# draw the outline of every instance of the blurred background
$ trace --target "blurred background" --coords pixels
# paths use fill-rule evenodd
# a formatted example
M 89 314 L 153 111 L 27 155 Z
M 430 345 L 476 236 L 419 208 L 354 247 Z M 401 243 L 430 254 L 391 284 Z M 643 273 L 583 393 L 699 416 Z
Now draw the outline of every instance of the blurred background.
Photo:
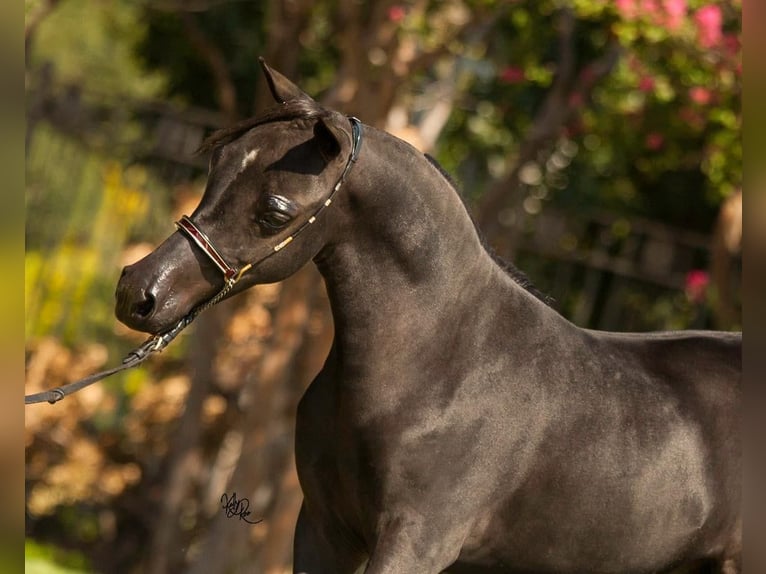
M 210 131 L 257 113 L 271 103 L 257 60 L 260 55 L 319 101 L 389 131 L 436 157 L 455 178 L 488 242 L 555 299 L 561 313 L 583 327 L 616 330 L 741 328 L 741 2 L 693 0 L 471 0 L 421 1 L 290 0 L 25 0 L 27 121 L 26 152 L 26 393 L 31 393 L 79 378 L 116 362 L 145 338 L 115 322 L 112 296 L 122 266 L 140 258 L 174 230 L 173 221 L 194 208 L 204 188 L 207 160 L 192 153 Z M 293 461 L 294 412 L 298 400 L 327 355 L 333 329 L 321 278 L 311 265 L 282 284 L 259 286 L 203 314 L 189 331 L 142 368 L 115 376 L 58 403 L 26 407 L 26 572 L 41 573 L 290 572 L 292 533 L 301 498 Z M 249 499 L 253 526 L 223 515 L 219 497 L 234 492 Z

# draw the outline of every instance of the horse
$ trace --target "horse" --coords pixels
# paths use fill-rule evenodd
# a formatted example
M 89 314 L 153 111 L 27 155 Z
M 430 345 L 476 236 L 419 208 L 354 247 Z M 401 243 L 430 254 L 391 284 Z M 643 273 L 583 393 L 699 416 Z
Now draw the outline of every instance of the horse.
M 633 334 L 587 330 L 568 322 L 511 266 L 503 266 L 489 253 L 458 192 L 435 162 L 396 137 L 321 106 L 290 80 L 260 60 L 275 105 L 262 114 L 213 134 L 202 147 L 212 153 L 205 193 L 191 216 L 178 221 L 178 229 L 144 259 L 124 268 L 116 289 L 116 316 L 129 327 L 158 335 L 190 314 L 257 284 L 281 281 L 312 260 L 326 283 L 336 332 L 326 361 L 298 404 L 296 426 L 296 464 L 303 497 L 294 535 L 294 573 L 310 574 L 645 573 L 705 567 L 728 573 L 741 571 L 741 461 L 739 432 L 741 401 L 741 333 L 690 331 Z

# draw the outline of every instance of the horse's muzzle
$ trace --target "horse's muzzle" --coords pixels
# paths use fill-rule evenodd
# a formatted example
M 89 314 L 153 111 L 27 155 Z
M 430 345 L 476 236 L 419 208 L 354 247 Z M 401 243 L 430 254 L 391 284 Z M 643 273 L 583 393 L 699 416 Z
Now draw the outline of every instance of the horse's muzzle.
M 152 318 L 157 308 L 157 301 L 156 284 L 139 277 L 132 265 L 124 268 L 117 286 L 115 295 L 116 299 L 115 313 L 117 318 L 132 329 L 148 332 L 153 332 L 156 328 L 153 324 Z

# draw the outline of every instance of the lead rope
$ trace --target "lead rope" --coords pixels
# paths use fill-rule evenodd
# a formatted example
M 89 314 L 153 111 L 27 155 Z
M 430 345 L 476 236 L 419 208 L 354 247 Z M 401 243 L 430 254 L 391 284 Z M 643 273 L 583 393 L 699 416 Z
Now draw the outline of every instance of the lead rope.
M 54 404 L 69 395 L 118 372 L 138 366 L 145 361 L 153 354 L 161 351 L 166 347 L 202 312 L 218 303 L 226 296 L 245 273 L 282 249 L 309 226 L 314 223 L 321 212 L 331 204 L 352 166 L 357 161 L 362 141 L 362 124 L 356 117 L 349 117 L 352 127 L 352 147 L 351 154 L 340 177 L 325 202 L 291 235 L 276 245 L 265 255 L 255 262 L 246 264 L 240 269 L 233 268 L 227 263 L 204 232 L 185 215 L 176 223 L 177 228 L 190 238 L 211 260 L 223 273 L 225 281 L 223 288 L 214 296 L 204 303 L 196 307 L 171 328 L 163 333 L 151 337 L 127 355 L 119 366 L 99 372 L 74 382 L 49 390 L 25 396 L 25 405 L 46 402 Z

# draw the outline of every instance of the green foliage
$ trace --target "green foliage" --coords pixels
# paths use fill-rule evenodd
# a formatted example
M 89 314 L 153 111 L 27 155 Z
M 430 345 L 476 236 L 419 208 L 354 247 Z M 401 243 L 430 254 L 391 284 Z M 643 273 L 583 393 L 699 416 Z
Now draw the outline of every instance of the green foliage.
M 141 20 L 142 13 L 140 4 L 135 2 L 102 2 L 94 0 L 63 0 L 40 25 L 36 33 L 31 65 L 38 66 L 45 62 L 55 62 L 56 73 L 64 83 L 87 86 L 87 93 L 92 96 L 132 99 L 154 97 L 163 92 L 165 82 L 162 74 L 151 72 L 142 66 L 133 48 L 143 39 L 146 29 Z M 30 1 L 24 5 L 29 11 Z
M 616 67 L 590 91 L 574 94 L 583 102 L 559 135 L 558 148 L 576 146 L 577 153 L 558 174 L 545 174 L 552 182 L 544 193 L 546 201 L 595 209 L 606 208 L 649 217 L 707 232 L 721 200 L 741 186 L 740 93 L 739 3 L 669 0 L 608 2 L 603 0 L 540 1 L 522 0 L 511 3 L 475 1 L 392 5 L 390 19 L 396 23 L 399 36 L 421 51 L 444 49 L 444 56 L 429 71 L 409 77 L 403 89 L 421 93 L 450 73 L 441 64 L 450 59 L 457 63 L 458 104 L 438 145 L 437 156 L 447 169 L 464 181 L 472 199 L 478 200 L 487 184 L 509 170 L 560 68 L 561 55 L 557 29 L 561 8 L 570 8 L 576 17 L 573 48 L 576 74 L 581 78 L 615 40 L 622 49 Z M 231 59 L 228 68 L 241 99 L 240 112 L 250 113 L 256 76 L 255 55 L 264 52 L 266 9 L 226 3 L 212 8 L 196 20 L 216 46 Z M 147 9 L 148 32 L 141 48 L 147 64 L 170 76 L 172 92 L 195 104 L 215 105 L 206 65 L 186 42 L 180 15 Z M 304 32 L 297 40 L 302 84 L 310 93 L 319 94 L 332 84 L 339 55 L 332 39 L 339 20 L 335 2 L 318 2 L 311 11 Z M 455 37 L 451 31 L 462 23 L 492 14 L 491 33 Z M 721 11 L 720 35 L 705 37 L 697 14 L 712 7 Z
M 203 15 L 154 9 L 151 2 L 143 3 L 141 11 L 146 33 L 136 47 L 142 61 L 149 69 L 161 70 L 163 75 L 168 78 L 168 94 L 179 101 L 211 109 L 218 108 L 219 103 L 216 99 L 215 82 L 210 67 L 199 50 L 191 41 L 183 19 L 188 19 L 205 35 L 225 60 L 226 70 L 237 89 L 239 97 L 238 105 L 240 114 L 247 116 L 252 111 L 255 88 L 260 72 L 257 57 L 265 52 L 264 10 L 269 3 L 251 2 L 227 2 L 213 5 Z
M 574 50 L 578 78 L 591 74 L 588 66 L 604 54 L 611 42 L 617 41 L 621 51 L 616 67 L 589 92 L 573 92 L 575 112 L 557 136 L 559 141 L 545 153 L 574 146 L 577 155 L 556 176 L 559 180 L 542 193 L 548 202 L 578 209 L 607 209 L 654 218 L 679 226 L 709 232 L 720 201 L 741 186 L 741 50 L 739 46 L 740 9 L 737 3 L 680 2 L 607 2 L 599 0 L 575 0 L 570 3 L 516 1 L 506 18 L 499 19 L 481 57 L 464 56 L 465 92 L 439 143 L 438 157 L 448 169 L 457 171 L 463 181 L 469 182 L 476 200 L 487 183 L 507 171 L 514 162 L 514 151 L 519 149 L 560 67 L 561 54 L 555 31 L 557 9 L 568 4 L 576 15 Z M 720 8 L 721 24 L 708 39 L 697 13 L 712 6 L 713 13 Z M 671 3 L 685 9 L 671 22 L 667 9 Z
M 81 554 L 74 551 L 61 549 L 51 545 L 42 544 L 29 540 L 25 540 L 25 574 L 86 574 L 91 571 L 88 567 L 86 558 Z
M 145 135 L 142 127 L 132 120 L 128 102 L 155 97 L 163 93 L 165 83 L 163 75 L 144 68 L 134 50 L 145 34 L 138 2 L 99 2 L 92 0 L 65 0 L 57 4 L 36 29 L 30 57 L 30 77 L 34 80 L 41 67 L 52 67 L 51 81 L 42 96 L 67 99 L 63 91 L 81 93 L 84 106 L 99 108 L 120 106 L 121 112 L 102 122 L 91 113 L 94 125 L 82 133 L 65 135 L 43 122 L 31 126 L 26 172 L 26 221 L 25 330 L 28 338 L 55 334 L 69 344 L 93 338 L 109 343 L 114 341 L 113 294 L 125 242 L 136 235 L 157 240 L 157 221 L 166 216 L 169 193 L 145 167 L 132 163 L 132 156 Z M 26 2 L 27 14 L 40 9 L 40 2 Z
M 26 337 L 56 334 L 70 343 L 94 336 L 102 340 L 110 338 L 113 322 L 113 292 L 120 266 L 120 257 L 128 238 L 139 229 L 143 237 L 159 239 L 160 221 L 167 217 L 167 206 L 163 204 L 162 185 L 145 168 L 135 165 L 127 167 L 106 153 L 84 147 L 79 143 L 41 125 L 37 130 L 28 156 L 27 175 L 27 247 L 25 284 L 26 294 Z
M 670 30 L 659 12 L 616 21 L 612 28 L 626 51 L 616 70 L 594 93 L 594 105 L 583 117 L 582 131 L 599 135 L 602 145 L 608 145 L 609 163 L 630 177 L 647 199 L 632 206 L 645 214 L 663 206 L 663 197 L 683 196 L 662 215 L 678 224 L 689 225 L 708 231 L 711 217 L 720 201 L 741 186 L 741 145 L 739 139 L 741 127 L 740 89 L 737 69 L 741 62 L 738 35 L 739 13 L 733 10 L 727 11 L 720 41 L 714 46 L 702 46 L 690 14 L 707 3 L 690 3 L 690 12 Z M 609 188 L 608 180 L 615 174 L 612 166 L 595 179 L 599 187 Z M 690 218 L 688 210 L 699 204 L 708 207 Z M 587 162 L 593 155 L 584 155 Z

